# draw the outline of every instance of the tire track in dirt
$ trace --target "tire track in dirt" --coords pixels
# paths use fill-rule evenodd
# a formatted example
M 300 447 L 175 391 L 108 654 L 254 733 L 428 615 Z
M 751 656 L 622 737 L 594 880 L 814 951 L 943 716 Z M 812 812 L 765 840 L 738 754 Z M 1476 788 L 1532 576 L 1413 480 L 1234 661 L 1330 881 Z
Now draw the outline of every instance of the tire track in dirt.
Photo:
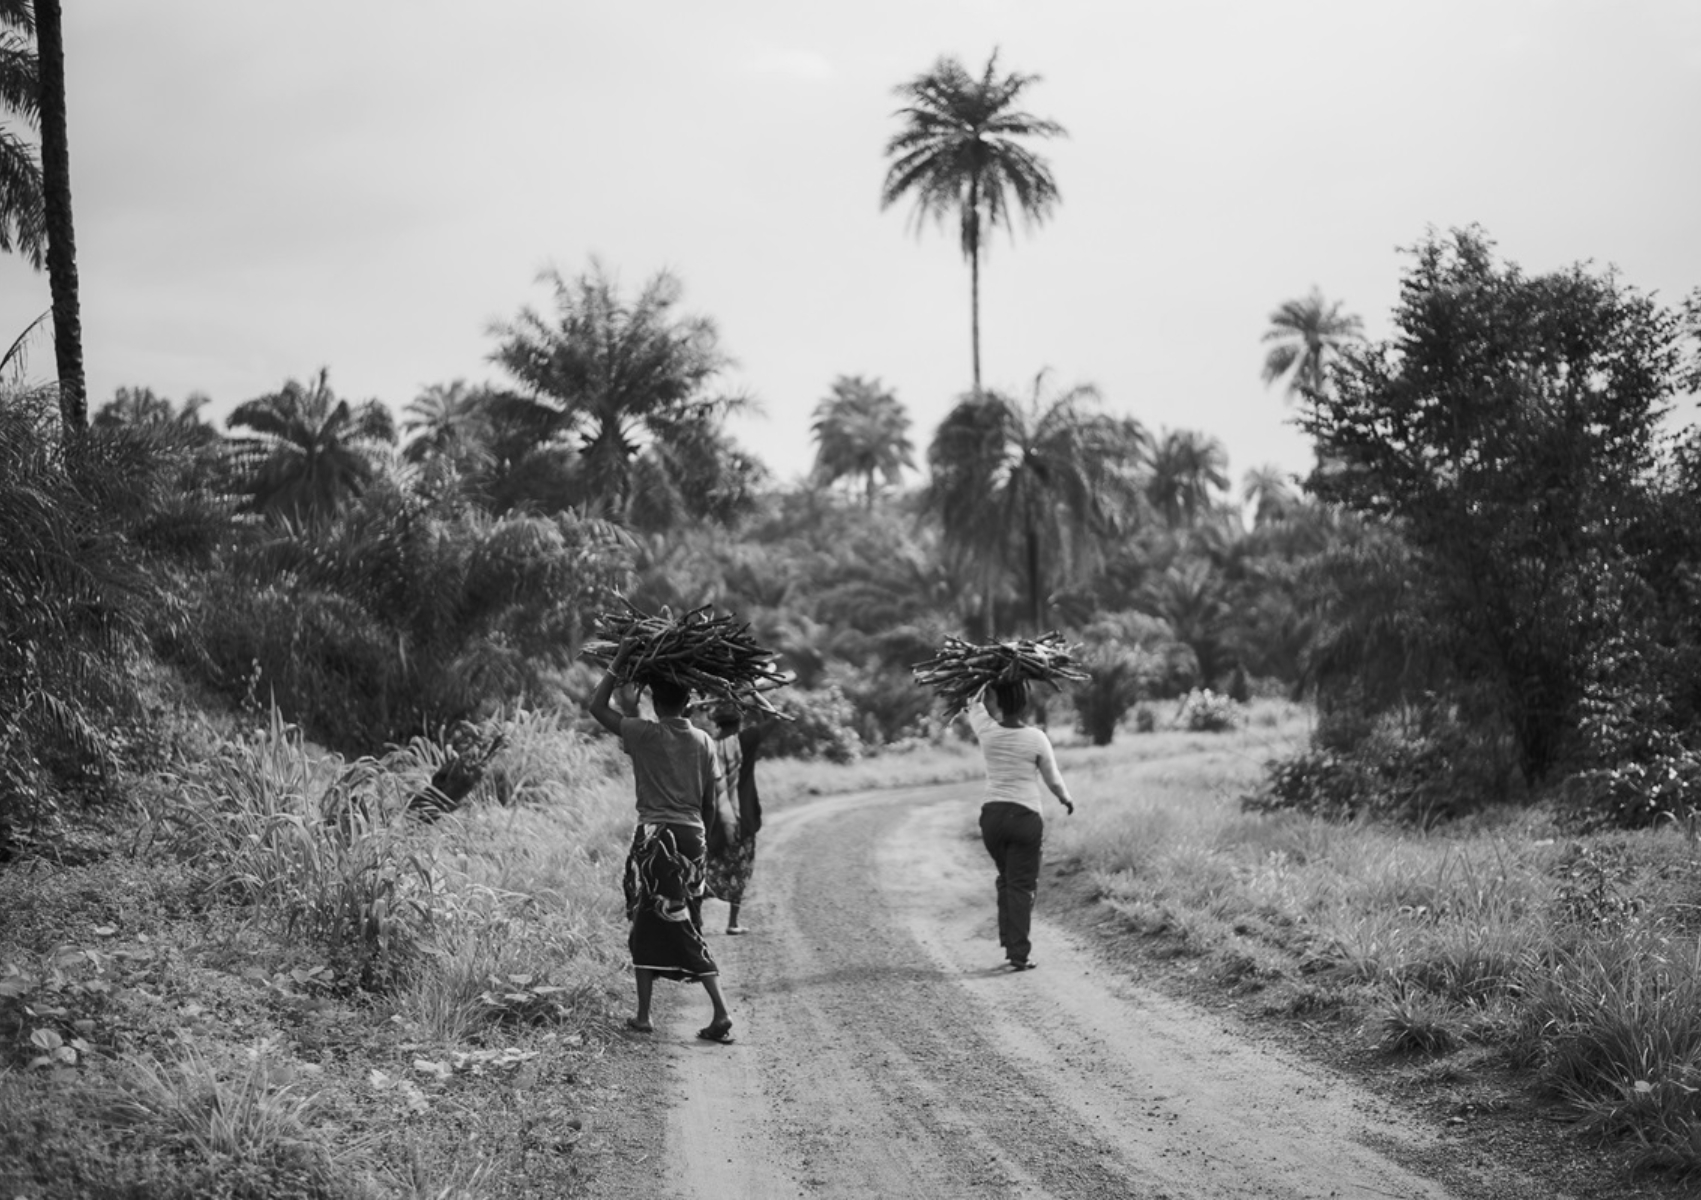
M 1005 972 L 991 922 L 991 869 L 972 833 L 978 786 L 951 786 L 823 798 L 772 815 L 765 825 L 745 938 L 717 933 L 725 908 L 711 902 L 707 916 L 737 1025 L 738 1043 L 727 1048 L 694 1040 L 706 1012 L 700 996 L 672 986 L 658 1000 L 660 1052 L 674 1075 L 662 1163 L 664 1195 L 677 1198 L 872 1197 L 1238 1198 L 1399 1197 L 1443 1200 L 1454 1193 L 1395 1164 L 1433 1153 L 1435 1142 L 1357 1088 L 1244 1040 L 1217 1018 L 1142 989 L 1101 966 L 1086 947 L 1041 919 L 1036 931 L 1036 972 Z

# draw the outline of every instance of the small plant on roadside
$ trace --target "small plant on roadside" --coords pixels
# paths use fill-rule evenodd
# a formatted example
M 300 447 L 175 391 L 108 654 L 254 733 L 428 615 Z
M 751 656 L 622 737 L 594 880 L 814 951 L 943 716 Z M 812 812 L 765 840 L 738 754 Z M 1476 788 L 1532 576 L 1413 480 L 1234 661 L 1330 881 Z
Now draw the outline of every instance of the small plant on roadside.
M 278 1065 L 257 1054 L 248 1061 L 219 1065 L 190 1046 L 175 1060 L 142 1059 L 131 1062 L 111 1090 L 91 1096 L 88 1106 L 94 1125 L 108 1133 L 142 1137 L 173 1160 L 175 1194 L 253 1200 L 287 1196 L 316 1200 L 347 1200 L 376 1194 L 364 1184 L 366 1147 L 357 1140 L 334 1147 L 311 1128 L 319 1097 Z
M 1378 1022 L 1382 1031 L 1382 1047 L 1390 1052 L 1403 1054 L 1442 1055 L 1455 1049 L 1464 1041 L 1457 1016 L 1448 1006 L 1421 990 L 1408 988 L 1399 991 L 1385 1002 Z
M 490 987 L 480 995 L 479 999 L 489 1017 L 497 1023 L 523 1025 L 547 1023 L 565 1018 L 571 1010 L 565 999 L 570 989 L 525 974 L 516 974 L 503 977 L 491 976 Z
M 1194 732 L 1227 732 L 1237 729 L 1244 723 L 1246 716 L 1245 707 L 1230 698 L 1207 689 L 1195 689 L 1184 698 L 1177 720 L 1181 727 Z

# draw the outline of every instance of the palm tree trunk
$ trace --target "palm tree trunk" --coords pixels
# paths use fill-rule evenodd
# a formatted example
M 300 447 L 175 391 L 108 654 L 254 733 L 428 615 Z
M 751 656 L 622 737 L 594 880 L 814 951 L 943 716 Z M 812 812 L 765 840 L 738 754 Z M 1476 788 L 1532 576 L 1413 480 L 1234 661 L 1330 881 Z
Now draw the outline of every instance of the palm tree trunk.
M 963 231 L 971 263 L 971 329 L 973 394 L 977 397 L 981 394 L 981 372 L 979 306 L 979 215 L 978 210 L 980 181 L 978 175 L 971 179 L 968 198 L 963 217 Z
M 1028 592 L 1030 632 L 1036 636 L 1041 632 L 1043 616 L 1039 556 L 1039 538 L 1033 521 L 1030 517 L 1025 530 L 1026 569 L 1028 580 Z
M 973 389 L 975 396 L 981 395 L 980 333 L 979 326 L 979 287 L 978 242 L 971 254 L 971 322 Z
M 49 278 L 61 417 L 66 434 L 82 431 L 88 423 L 80 319 L 80 311 L 69 172 L 68 135 L 61 0 L 35 0 L 35 16 L 41 92 L 40 103 L 44 208 Z

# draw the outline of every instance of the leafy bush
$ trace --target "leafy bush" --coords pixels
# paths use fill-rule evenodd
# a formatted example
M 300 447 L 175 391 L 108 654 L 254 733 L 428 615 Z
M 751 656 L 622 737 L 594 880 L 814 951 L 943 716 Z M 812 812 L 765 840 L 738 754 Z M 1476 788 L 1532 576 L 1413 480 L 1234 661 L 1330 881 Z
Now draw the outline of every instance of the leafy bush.
M 1508 800 L 1513 793 L 1513 764 L 1504 737 L 1471 726 L 1445 712 L 1429 712 L 1405 721 L 1350 719 L 1320 722 L 1307 752 L 1269 765 L 1263 784 L 1241 802 L 1246 811 L 1294 811 L 1338 821 L 1365 816 L 1424 827 Z
M 608 524 L 571 514 L 490 516 L 462 507 L 457 497 L 423 495 L 394 479 L 379 482 L 333 521 L 310 527 L 279 525 L 238 549 L 228 573 L 201 580 L 192 595 L 194 632 L 171 640 L 172 653 L 234 697 L 252 689 L 263 704 L 269 699 L 326 745 L 355 755 L 455 722 L 487 716 L 497 707 L 543 690 L 547 672 L 570 663 L 591 598 L 615 581 L 625 561 L 623 534 Z
M 1246 716 L 1244 707 L 1228 697 L 1206 689 L 1198 689 L 1189 693 L 1184 700 L 1177 722 L 1187 730 L 1197 732 L 1231 732 L 1245 722 Z
M 129 532 L 150 510 L 162 489 L 164 451 L 150 440 L 124 431 L 88 431 L 71 454 L 60 441 L 52 389 L 0 390 L 0 709 L 0 860 L 34 836 L 60 836 L 59 803 L 72 791 L 86 798 L 105 794 L 117 758 L 130 746 L 146 746 L 146 737 L 134 737 L 142 719 L 131 669 L 146 619 L 163 606 Z
M 835 685 L 811 691 L 792 688 L 780 693 L 775 705 L 788 719 L 777 723 L 764 742 L 764 753 L 777 757 L 817 758 L 836 763 L 848 763 L 856 760 L 862 752 L 862 741 L 856 730 L 856 711 L 847 697 Z
M 908 671 L 880 666 L 863 667 L 835 664 L 826 671 L 827 682 L 842 693 L 854 711 L 856 733 L 865 745 L 879 746 L 914 736 L 923 729 L 933 707 L 931 698 L 924 690 L 914 687 Z

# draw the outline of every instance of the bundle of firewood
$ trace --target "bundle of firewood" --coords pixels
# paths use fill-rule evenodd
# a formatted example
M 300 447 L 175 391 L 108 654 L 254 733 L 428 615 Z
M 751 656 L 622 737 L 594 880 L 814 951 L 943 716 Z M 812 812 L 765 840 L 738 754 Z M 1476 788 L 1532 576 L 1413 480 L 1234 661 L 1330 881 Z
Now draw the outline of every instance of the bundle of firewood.
M 622 646 L 631 646 L 616 675 L 621 684 L 647 686 L 659 680 L 672 682 L 704 697 L 773 715 L 779 714 L 763 693 L 791 683 L 790 676 L 776 665 L 776 655 L 756 642 L 748 624 L 728 615 L 716 616 L 711 606 L 694 609 L 677 618 L 665 606 L 659 614 L 648 614 L 622 598 L 623 608 L 595 614 L 595 636 L 584 646 L 580 656 L 603 666 L 612 666 Z
M 1063 637 L 1054 630 L 1035 639 L 1008 640 L 982 645 L 949 635 L 939 653 L 912 668 L 917 683 L 933 691 L 944 703 L 948 712 L 958 711 L 984 687 L 1003 682 L 1045 683 L 1057 688 L 1066 682 L 1081 682 L 1091 677 L 1077 665 Z

